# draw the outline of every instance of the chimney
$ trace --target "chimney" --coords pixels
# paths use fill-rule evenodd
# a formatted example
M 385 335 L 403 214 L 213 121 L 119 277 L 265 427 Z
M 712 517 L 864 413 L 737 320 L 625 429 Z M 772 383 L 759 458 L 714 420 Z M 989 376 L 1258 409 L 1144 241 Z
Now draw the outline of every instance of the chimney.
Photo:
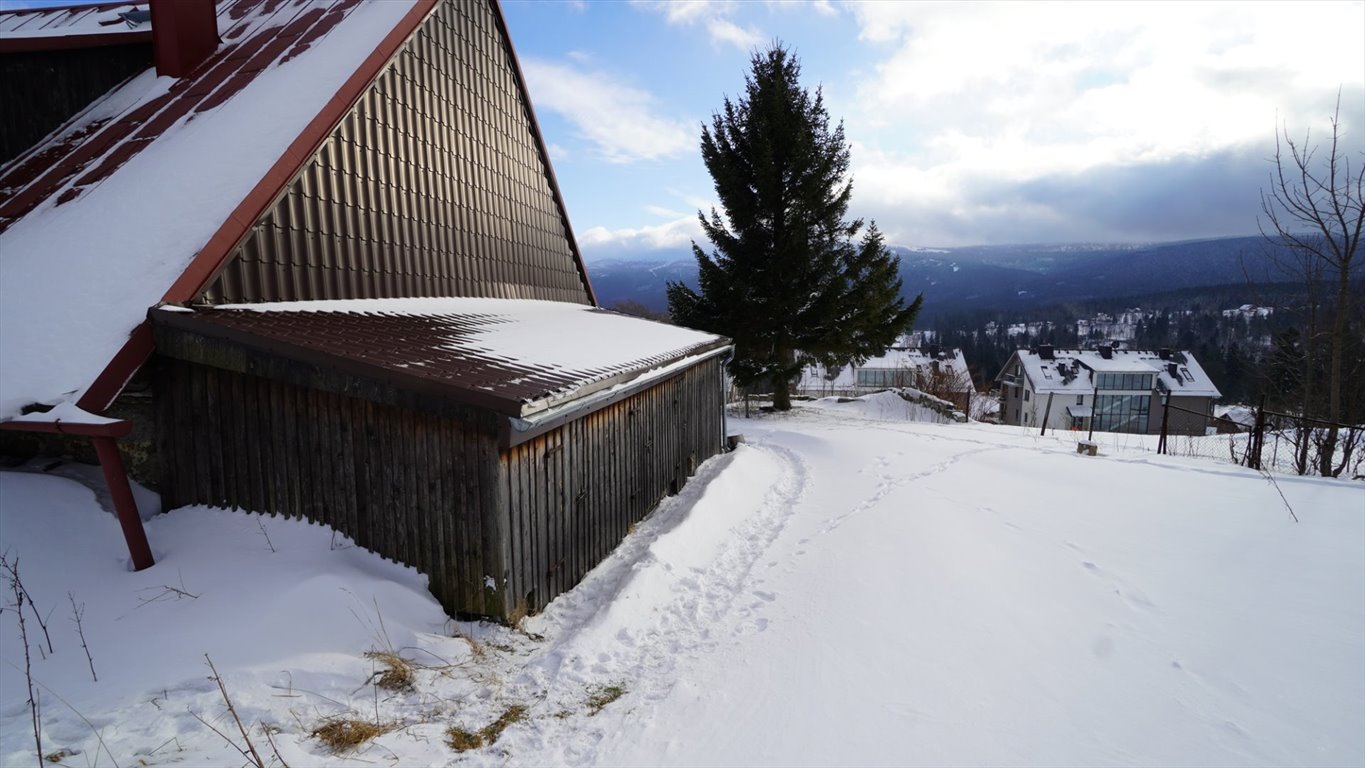
M 1098 348 L 1101 357 L 1107 360 L 1113 358 L 1113 347 L 1108 344 L 1101 344 Z
M 1038 346 L 1038 355 L 1041 360 L 1054 360 L 1053 346 L 1050 344 L 1044 344 Z
M 937 344 L 931 344 L 929 347 L 929 358 L 937 358 L 940 353 L 940 346 Z
M 216 50 L 219 40 L 217 28 L 215 0 L 151 0 L 150 5 L 155 66 L 158 75 L 180 78 L 188 76 Z
M 1178 369 L 1178 365 L 1174 362 L 1167 363 L 1167 373 L 1179 383 L 1181 379 Z
M 1159 351 L 1159 356 L 1161 360 L 1171 360 L 1171 348 L 1161 348 Z

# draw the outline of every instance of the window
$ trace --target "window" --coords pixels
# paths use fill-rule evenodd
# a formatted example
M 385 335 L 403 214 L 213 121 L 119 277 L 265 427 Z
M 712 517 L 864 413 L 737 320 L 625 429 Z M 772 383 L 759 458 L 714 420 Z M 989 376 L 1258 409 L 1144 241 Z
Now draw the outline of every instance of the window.
M 907 369 L 892 369 L 862 368 L 857 370 L 857 385 L 861 387 L 903 387 L 913 385 L 913 372 Z
M 1028 390 L 1024 390 L 1024 398 L 1025 402 L 1030 400 L 1030 391 Z
M 1076 398 L 1076 405 L 1080 406 L 1084 404 L 1084 396 L 1079 394 Z
M 1149 391 L 1152 386 L 1152 374 L 1140 373 L 1099 373 L 1097 377 L 1097 388 L 1103 390 Z
M 1150 395 L 1101 395 L 1096 398 L 1094 413 L 1094 425 L 1096 430 L 1109 432 L 1146 433 L 1152 399 Z

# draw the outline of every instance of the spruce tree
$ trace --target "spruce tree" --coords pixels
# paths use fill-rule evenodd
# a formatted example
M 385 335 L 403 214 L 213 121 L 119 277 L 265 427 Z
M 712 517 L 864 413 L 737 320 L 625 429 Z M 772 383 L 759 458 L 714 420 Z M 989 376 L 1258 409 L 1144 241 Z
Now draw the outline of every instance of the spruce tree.
M 789 51 L 779 44 L 753 55 L 744 95 L 734 103 L 728 98 L 701 135 L 701 152 L 724 213 L 697 214 L 714 251 L 709 255 L 694 242 L 693 249 L 699 268 L 699 291 L 676 282 L 668 285 L 669 310 L 677 323 L 729 336 L 736 346 L 728 369 L 738 385 L 771 385 L 776 409 L 789 410 L 791 382 L 808 362 L 837 368 L 884 352 L 914 321 L 922 302 L 922 295 L 907 305 L 900 294 L 899 259 L 889 252 L 875 224 L 845 220 L 851 196 L 850 154 L 841 123 L 832 129 L 818 87 L 813 97 L 799 83 L 800 64 Z

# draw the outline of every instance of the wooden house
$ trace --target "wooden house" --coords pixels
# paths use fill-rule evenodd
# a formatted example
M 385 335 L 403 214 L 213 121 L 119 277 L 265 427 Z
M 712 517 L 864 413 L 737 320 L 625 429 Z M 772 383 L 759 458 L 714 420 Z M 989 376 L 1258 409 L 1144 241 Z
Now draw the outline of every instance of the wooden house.
M 151 565 L 121 464 L 136 458 L 168 508 L 199 503 L 303 517 L 334 526 L 362 546 L 420 569 L 449 613 L 500 617 L 541 608 L 609 554 L 628 529 L 724 445 L 721 365 L 730 347 L 724 338 L 602 311 L 597 306 L 496 0 L 156 0 L 0 13 L 0 97 L 18 70 L 50 77 L 53 90 L 77 82 L 79 92 L 6 133 L 0 148 L 0 435 L 64 433 L 93 439 L 118 505 L 135 568 Z M 102 57 L 122 67 L 111 84 Z

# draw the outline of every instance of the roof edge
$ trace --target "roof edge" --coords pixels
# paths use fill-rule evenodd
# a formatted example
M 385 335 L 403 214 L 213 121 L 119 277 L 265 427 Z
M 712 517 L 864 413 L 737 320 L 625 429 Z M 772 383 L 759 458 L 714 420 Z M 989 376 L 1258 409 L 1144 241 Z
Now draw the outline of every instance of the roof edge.
M 185 303 L 203 291 L 223 268 L 233 252 L 261 216 L 286 189 L 291 181 L 398 52 L 402 45 L 436 8 L 439 0 L 415 0 L 413 7 L 385 37 L 286 149 L 282 155 L 203 246 L 163 296 L 160 303 Z M 101 413 L 110 406 L 139 367 L 149 359 L 152 350 L 150 325 L 143 323 L 136 328 L 129 340 L 113 357 L 80 399 L 81 408 Z
M 163 303 L 181 303 L 189 301 L 208 287 L 256 222 L 287 189 L 290 182 L 307 163 L 360 97 L 398 53 L 402 45 L 436 8 L 440 0 L 415 0 L 413 7 L 385 37 L 286 149 L 283 154 L 208 241 L 162 298 Z
M 129 45 L 151 44 L 152 40 L 152 31 L 144 30 L 80 34 L 63 36 L 57 35 L 42 37 L 0 37 L 0 54 L 58 51 Z

